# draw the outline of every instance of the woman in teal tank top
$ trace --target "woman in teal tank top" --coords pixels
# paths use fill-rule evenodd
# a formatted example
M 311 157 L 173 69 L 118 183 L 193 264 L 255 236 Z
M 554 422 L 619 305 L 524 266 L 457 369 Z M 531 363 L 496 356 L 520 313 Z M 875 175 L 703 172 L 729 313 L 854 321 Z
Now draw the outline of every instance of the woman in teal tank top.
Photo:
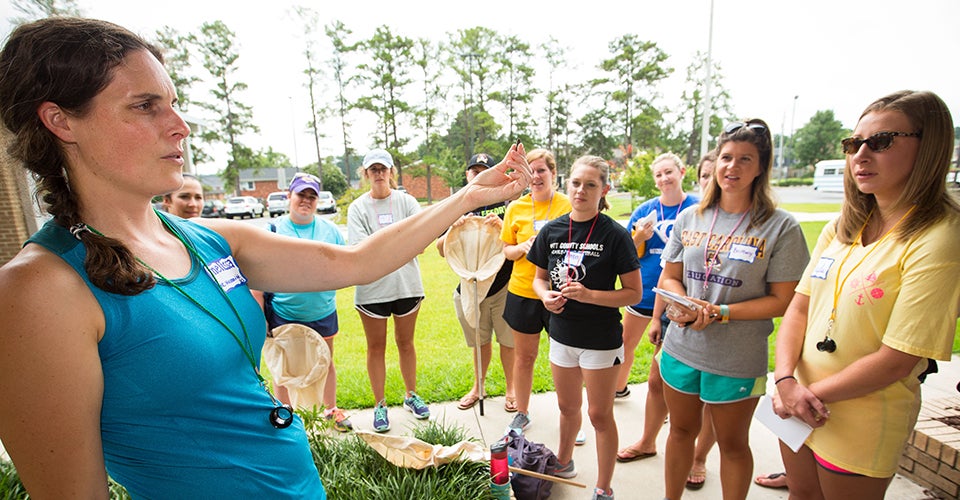
M 32 498 L 107 498 L 107 472 L 138 498 L 325 498 L 301 422 L 268 392 L 258 371 L 266 324 L 249 288 L 291 292 L 330 290 L 377 279 L 415 257 L 463 212 L 519 195 L 531 178 L 521 145 L 514 146 L 502 162 L 447 199 L 352 248 L 286 238 L 241 222 L 212 220 L 186 221 L 154 211 L 151 198 L 177 190 L 183 182 L 184 141 L 191 131 L 175 108 L 177 95 L 157 49 L 123 27 L 97 20 L 57 17 L 17 26 L 0 52 L 0 117 L 10 134 L 10 154 L 36 178 L 38 192 L 52 218 L 0 272 L 0 308 L 4 322 L 0 340 L 0 438 Z

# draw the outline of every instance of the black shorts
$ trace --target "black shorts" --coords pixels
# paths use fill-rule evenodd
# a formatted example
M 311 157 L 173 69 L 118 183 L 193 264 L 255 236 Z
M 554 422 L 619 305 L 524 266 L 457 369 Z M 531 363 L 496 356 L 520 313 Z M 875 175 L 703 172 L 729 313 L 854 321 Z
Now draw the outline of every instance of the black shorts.
M 424 297 L 410 297 L 387 302 L 364 304 L 356 304 L 355 307 L 359 312 L 373 318 L 384 319 L 389 318 L 391 315 L 399 317 L 405 316 L 416 311 Z
M 653 309 L 649 308 L 639 308 L 634 305 L 629 305 L 631 306 L 626 306 L 626 309 L 629 309 L 628 313 L 632 313 L 637 316 L 649 318 L 652 318 L 653 314 Z
M 512 329 L 518 333 L 533 334 L 539 335 L 543 329 L 549 331 L 549 324 L 550 314 L 539 299 L 532 299 L 519 296 L 512 293 L 508 292 L 504 309 L 503 318 Z

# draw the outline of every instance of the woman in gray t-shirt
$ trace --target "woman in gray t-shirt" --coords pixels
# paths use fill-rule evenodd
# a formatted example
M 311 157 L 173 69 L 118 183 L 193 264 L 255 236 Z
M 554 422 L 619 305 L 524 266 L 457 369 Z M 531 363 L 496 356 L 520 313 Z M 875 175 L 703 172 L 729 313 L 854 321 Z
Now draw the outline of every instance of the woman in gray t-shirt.
M 802 231 L 792 216 L 776 208 L 769 189 L 769 172 L 772 160 L 772 143 L 769 129 L 761 119 L 728 124 L 719 140 L 715 175 L 698 207 L 692 207 L 680 213 L 662 257 L 664 267 L 659 287 L 693 299 L 694 310 L 673 302 L 666 310 L 671 323 L 659 360 L 665 398 L 672 420 L 666 450 L 666 498 L 680 498 L 693 460 L 695 439 L 700 429 L 703 404 L 709 405 L 722 459 L 721 480 L 727 498 L 745 498 L 751 482 L 753 461 L 749 445 L 749 425 L 759 397 L 765 393 L 767 366 L 767 338 L 773 330 L 772 318 L 783 315 L 809 257 Z

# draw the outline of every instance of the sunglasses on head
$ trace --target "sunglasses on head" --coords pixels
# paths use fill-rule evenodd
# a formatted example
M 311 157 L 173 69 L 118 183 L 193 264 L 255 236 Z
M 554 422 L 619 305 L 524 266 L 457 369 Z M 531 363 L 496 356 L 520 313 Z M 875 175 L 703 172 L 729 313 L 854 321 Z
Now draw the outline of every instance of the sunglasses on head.
M 753 131 L 757 133 L 762 133 L 766 132 L 767 128 L 762 124 L 756 123 L 732 122 L 726 126 L 723 130 L 724 134 L 731 134 L 745 127 L 749 130 Z
M 922 137 L 920 132 L 909 133 L 899 132 L 879 132 L 865 139 L 861 139 L 856 137 L 849 137 L 841 140 L 841 144 L 843 153 L 849 155 L 856 154 L 865 143 L 872 152 L 881 152 L 890 148 L 892 145 L 894 137 L 898 136 L 907 137 Z
M 319 182 L 319 179 L 315 176 L 311 174 L 302 172 L 299 172 L 294 175 L 294 179 L 301 178 L 307 178 L 316 182 Z

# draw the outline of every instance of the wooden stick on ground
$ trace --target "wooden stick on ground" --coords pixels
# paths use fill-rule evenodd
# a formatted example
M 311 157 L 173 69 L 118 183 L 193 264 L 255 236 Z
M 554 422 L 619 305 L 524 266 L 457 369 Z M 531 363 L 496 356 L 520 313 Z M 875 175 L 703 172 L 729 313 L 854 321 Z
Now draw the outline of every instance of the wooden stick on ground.
M 512 466 L 509 466 L 509 470 L 515 473 L 521 474 L 541 479 L 583 488 L 588 487 L 584 484 L 564 478 L 561 478 L 556 476 L 543 474 L 536 472 Z

